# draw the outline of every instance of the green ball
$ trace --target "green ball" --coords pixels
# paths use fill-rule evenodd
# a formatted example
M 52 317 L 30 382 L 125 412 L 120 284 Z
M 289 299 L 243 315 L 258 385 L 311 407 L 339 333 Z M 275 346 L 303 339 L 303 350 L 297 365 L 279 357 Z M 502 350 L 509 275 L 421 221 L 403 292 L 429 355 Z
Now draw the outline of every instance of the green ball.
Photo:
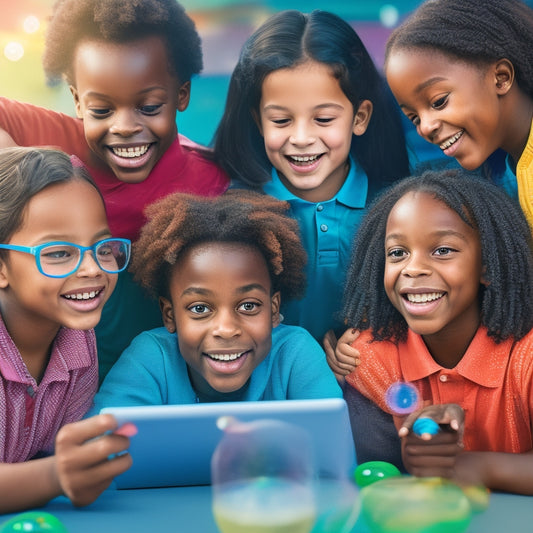
M 64 525 L 53 515 L 46 512 L 34 511 L 30 511 L 17 515 L 0 525 L 0 533 L 69 533 Z
M 382 461 L 370 461 L 358 465 L 355 471 L 354 476 L 357 486 L 364 487 L 373 483 L 387 478 L 401 476 L 401 473 L 398 468 L 390 463 Z

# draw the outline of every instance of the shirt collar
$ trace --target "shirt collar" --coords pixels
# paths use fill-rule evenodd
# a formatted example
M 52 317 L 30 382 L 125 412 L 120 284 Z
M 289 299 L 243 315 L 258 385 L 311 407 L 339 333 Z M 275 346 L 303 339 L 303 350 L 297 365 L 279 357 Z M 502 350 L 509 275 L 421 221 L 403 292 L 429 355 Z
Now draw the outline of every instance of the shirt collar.
M 348 174 L 344 183 L 338 192 L 330 201 L 336 201 L 351 208 L 364 208 L 366 204 L 368 191 L 368 179 L 366 174 L 350 155 L 350 166 Z M 281 200 L 305 202 L 306 201 L 295 195 L 287 189 L 280 179 L 276 168 L 272 166 L 271 175 L 271 180 L 263 186 L 264 192 Z
M 403 378 L 409 382 L 420 380 L 440 371 L 449 370 L 481 386 L 493 388 L 502 386 L 505 377 L 505 373 L 513 344 L 513 340 L 509 339 L 497 344 L 487 334 L 487 328 L 480 326 L 463 357 L 454 369 L 445 369 L 432 358 L 421 336 L 409 330 L 407 341 L 399 346 L 400 362 Z M 415 352 L 418 357 L 412 357 Z

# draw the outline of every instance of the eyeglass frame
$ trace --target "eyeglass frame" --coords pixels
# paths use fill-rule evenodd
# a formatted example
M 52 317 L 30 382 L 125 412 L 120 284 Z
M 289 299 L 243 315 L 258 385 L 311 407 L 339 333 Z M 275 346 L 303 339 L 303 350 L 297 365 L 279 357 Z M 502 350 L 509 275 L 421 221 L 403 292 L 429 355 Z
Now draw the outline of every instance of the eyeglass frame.
M 92 258 L 101 270 L 110 274 L 117 274 L 125 270 L 128 266 L 131 255 L 131 240 L 123 238 L 107 238 L 99 241 L 90 246 L 84 246 L 66 241 L 54 241 L 31 247 L 25 246 L 6 244 L 0 244 L 0 249 L 12 250 L 30 254 L 34 256 L 37 267 L 40 273 L 47 277 L 54 278 L 64 278 L 69 276 L 76 272 L 82 264 L 85 254 L 89 250 L 93 252 Z M 71 246 L 81 251 L 77 265 L 68 273 L 60 275 L 54 275 L 45 273 L 42 268 L 40 258 L 40 253 L 45 247 L 64 245 Z M 97 247 L 109 241 L 118 241 L 126 245 L 126 260 L 124 266 L 118 270 L 109 271 L 108 269 L 102 267 L 97 257 L 96 250 Z

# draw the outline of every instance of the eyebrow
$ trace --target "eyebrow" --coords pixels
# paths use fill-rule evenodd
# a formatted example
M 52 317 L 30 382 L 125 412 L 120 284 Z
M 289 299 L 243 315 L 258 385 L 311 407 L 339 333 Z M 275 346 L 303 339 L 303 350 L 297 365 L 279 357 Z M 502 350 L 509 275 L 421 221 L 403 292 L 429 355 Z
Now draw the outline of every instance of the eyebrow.
M 313 109 L 315 110 L 333 107 L 342 110 L 345 108 L 341 105 L 336 103 L 331 102 L 333 103 L 326 103 L 320 104 L 314 107 Z M 285 111 L 289 109 L 286 107 L 273 104 L 269 105 L 268 105 L 263 108 L 264 111 L 271 110 L 278 110 Z
M 415 88 L 415 92 L 418 93 L 430 86 L 438 82 L 446 80 L 446 78 L 442 76 L 435 76 L 421 83 L 417 86 Z
M 425 89 L 431 86 L 436 83 L 447 80 L 446 79 L 446 78 L 442 76 L 435 76 L 433 77 L 428 79 L 418 85 L 414 88 L 414 93 L 418 95 L 419 94 Z M 404 104 L 398 104 L 401 109 L 409 108 L 409 106 Z
M 137 94 L 141 95 L 144 94 L 157 90 L 168 92 L 168 88 L 167 88 L 163 86 L 152 86 L 141 90 Z M 104 98 L 104 99 L 109 98 L 109 95 L 95 91 L 90 91 L 86 93 L 86 96 Z
M 193 287 L 189 287 L 183 291 L 181 296 L 193 295 L 208 296 L 214 293 L 206 288 L 191 286 Z M 258 283 L 252 283 L 238 288 L 237 291 L 240 294 L 244 294 L 249 292 L 253 290 L 258 290 L 266 294 L 270 293 L 264 286 Z
M 431 235 L 435 237 L 455 236 L 463 240 L 466 240 L 466 236 L 462 233 L 457 231 L 451 230 L 441 230 L 436 232 Z M 385 243 L 389 240 L 405 238 L 405 235 L 399 234 L 390 234 L 385 236 Z
M 40 239 L 44 242 L 62 241 L 67 242 L 75 242 L 75 240 L 70 240 L 71 236 L 66 237 L 65 234 L 46 234 Z M 100 240 L 103 238 L 107 238 L 111 236 L 111 233 L 108 227 L 98 232 L 93 235 L 93 238 Z

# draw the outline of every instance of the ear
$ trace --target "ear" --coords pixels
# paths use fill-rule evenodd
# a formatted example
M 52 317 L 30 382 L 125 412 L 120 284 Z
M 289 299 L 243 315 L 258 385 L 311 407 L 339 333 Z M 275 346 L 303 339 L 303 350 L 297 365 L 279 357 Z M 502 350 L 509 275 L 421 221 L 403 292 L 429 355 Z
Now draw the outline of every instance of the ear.
M 164 325 L 169 333 L 175 333 L 176 331 L 175 316 L 174 318 L 173 306 L 170 300 L 163 297 L 159 297 L 159 304 L 161 312 Z
M 272 327 L 275 328 L 281 323 L 280 306 L 281 301 L 280 292 L 278 291 L 272 295 L 271 300 Z
M 256 109 L 251 109 L 251 114 L 256 125 L 259 131 L 261 136 L 264 137 L 262 125 L 261 118 L 259 114 Z
M 190 99 L 191 87 L 191 82 L 189 81 L 184 83 L 179 87 L 178 91 L 178 95 L 177 110 L 181 112 L 186 110 L 189 104 Z
M 3 289 L 8 287 L 9 285 L 7 269 L 7 266 L 5 262 L 6 261 L 0 260 L 0 288 Z
M 365 99 L 359 106 L 355 114 L 352 131 L 354 135 L 359 136 L 364 134 L 367 128 L 370 121 L 373 109 L 373 105 L 371 101 Z
M 497 93 L 500 96 L 507 94 L 511 88 L 514 82 L 515 76 L 514 66 L 509 60 L 504 58 L 499 60 L 492 66 L 495 85 Z
M 76 113 L 77 118 L 81 119 L 83 118 L 81 110 L 81 106 L 77 89 L 72 85 L 69 85 L 69 88 L 74 100 Z

